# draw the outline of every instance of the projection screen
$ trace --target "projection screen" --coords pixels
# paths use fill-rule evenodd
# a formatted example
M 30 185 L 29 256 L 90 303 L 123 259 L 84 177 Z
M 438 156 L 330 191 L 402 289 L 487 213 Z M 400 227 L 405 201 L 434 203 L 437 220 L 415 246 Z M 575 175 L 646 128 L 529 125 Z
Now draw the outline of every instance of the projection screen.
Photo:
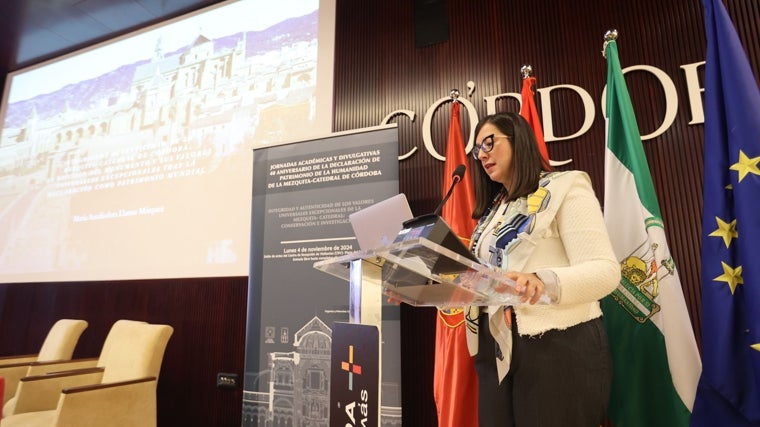
M 24 282 L 239 276 L 248 275 L 253 148 L 330 133 L 331 127 L 335 0 L 243 0 L 224 3 L 7 76 L 0 117 L 0 282 Z

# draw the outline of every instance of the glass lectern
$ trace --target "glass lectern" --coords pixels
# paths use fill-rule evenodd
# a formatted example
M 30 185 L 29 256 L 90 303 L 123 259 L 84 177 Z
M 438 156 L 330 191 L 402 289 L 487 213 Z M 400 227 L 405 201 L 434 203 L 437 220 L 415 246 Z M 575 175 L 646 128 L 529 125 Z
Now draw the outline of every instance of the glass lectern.
M 470 260 L 445 247 L 424 238 L 416 238 L 402 241 L 387 246 L 365 251 L 360 251 L 338 257 L 316 262 L 314 268 L 348 281 L 350 285 L 349 307 L 351 322 L 365 323 L 363 308 L 363 288 L 365 295 L 375 294 L 365 287 L 380 287 L 383 293 L 389 297 L 414 306 L 435 306 L 439 308 L 458 307 L 473 305 L 483 306 L 496 305 L 521 305 L 520 296 L 514 291 L 514 283 L 493 267 Z M 548 286 L 538 303 L 549 304 L 558 297 L 558 289 L 554 286 Z

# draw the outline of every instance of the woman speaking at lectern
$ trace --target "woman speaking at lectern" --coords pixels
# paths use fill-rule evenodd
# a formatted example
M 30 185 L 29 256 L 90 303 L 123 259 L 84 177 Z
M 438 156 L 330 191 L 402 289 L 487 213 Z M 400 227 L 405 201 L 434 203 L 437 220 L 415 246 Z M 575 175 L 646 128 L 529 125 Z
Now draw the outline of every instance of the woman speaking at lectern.
M 600 206 L 586 173 L 578 171 L 546 172 L 532 129 L 519 114 L 500 113 L 483 118 L 475 128 L 476 144 L 471 153 L 481 165 L 473 168 L 475 203 L 473 217 L 479 220 L 472 237 L 472 251 L 482 262 L 502 271 L 507 278 L 514 280 L 521 303 L 514 306 L 468 307 L 466 318 L 468 347 L 474 358 L 479 384 L 479 421 L 481 427 L 532 426 L 592 427 L 603 423 L 609 396 L 611 377 L 611 360 L 599 300 L 613 291 L 622 277 L 605 226 Z M 548 304 L 537 303 L 548 289 L 558 289 Z

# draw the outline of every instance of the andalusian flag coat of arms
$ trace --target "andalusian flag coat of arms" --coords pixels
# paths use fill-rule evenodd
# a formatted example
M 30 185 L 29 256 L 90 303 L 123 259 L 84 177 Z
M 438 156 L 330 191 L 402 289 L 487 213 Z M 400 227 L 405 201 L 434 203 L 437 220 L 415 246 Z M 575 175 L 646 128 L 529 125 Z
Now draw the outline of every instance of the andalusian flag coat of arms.
M 605 327 L 608 333 L 613 361 L 613 382 L 608 416 L 615 426 L 688 426 L 701 368 L 701 364 L 678 273 L 667 244 L 659 206 L 634 113 L 618 57 L 615 32 L 609 32 L 604 50 L 608 65 L 606 97 L 607 135 L 605 167 L 604 216 L 613 246 L 621 266 L 621 281 L 616 290 L 602 301 Z

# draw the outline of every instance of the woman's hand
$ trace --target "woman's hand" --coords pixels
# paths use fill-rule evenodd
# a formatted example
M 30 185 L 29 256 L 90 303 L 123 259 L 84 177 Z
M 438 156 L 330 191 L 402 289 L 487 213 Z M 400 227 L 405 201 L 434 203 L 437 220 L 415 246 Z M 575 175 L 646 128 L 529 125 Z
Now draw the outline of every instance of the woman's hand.
M 545 285 L 541 279 L 534 273 L 525 273 L 513 271 L 509 271 L 504 274 L 509 278 L 515 281 L 515 290 L 518 295 L 522 295 L 521 300 L 522 303 L 528 302 L 531 304 L 535 304 L 543 294 L 545 289 Z

